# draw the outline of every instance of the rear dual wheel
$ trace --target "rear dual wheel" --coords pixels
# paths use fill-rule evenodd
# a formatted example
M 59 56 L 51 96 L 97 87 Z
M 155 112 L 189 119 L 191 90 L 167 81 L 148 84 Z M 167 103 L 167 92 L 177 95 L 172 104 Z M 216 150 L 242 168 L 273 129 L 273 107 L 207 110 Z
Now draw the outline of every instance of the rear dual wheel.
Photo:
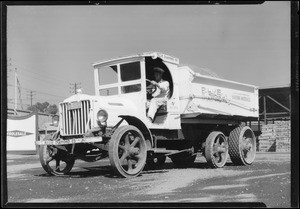
M 143 169 L 146 163 L 147 153 L 147 149 L 146 142 L 142 133 L 136 127 L 131 125 L 126 125 L 128 126 L 123 126 L 118 128 L 114 133 L 111 138 L 109 144 L 109 157 L 112 167 L 117 174 L 123 177 L 134 177 L 139 175 Z
M 234 165 L 248 165 L 252 164 L 255 158 L 256 152 L 256 139 L 254 134 L 251 128 L 247 126 L 239 126 L 231 131 L 229 137 L 229 153 L 231 160 L 232 161 Z
M 206 140 L 205 147 L 205 157 L 209 166 L 215 168 L 219 168 L 223 167 L 226 163 L 228 156 L 228 145 L 227 140 L 225 136 L 222 132 L 216 131 L 210 133 Z

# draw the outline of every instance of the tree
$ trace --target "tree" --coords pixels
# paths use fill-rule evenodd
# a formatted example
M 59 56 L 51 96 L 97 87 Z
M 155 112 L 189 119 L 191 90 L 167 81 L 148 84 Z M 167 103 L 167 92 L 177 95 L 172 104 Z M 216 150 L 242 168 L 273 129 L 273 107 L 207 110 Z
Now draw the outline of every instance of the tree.
M 34 105 L 33 106 L 37 108 L 39 112 L 44 112 L 42 113 L 46 112 L 47 108 L 49 105 L 49 103 L 47 102 L 42 103 L 38 102 Z
M 51 105 L 50 106 L 49 102 L 42 102 L 44 103 L 37 102 L 37 103 L 27 108 L 28 110 L 32 111 L 36 111 L 44 113 L 55 114 L 58 112 L 58 108 L 55 104 Z
M 54 105 L 49 105 L 47 108 L 46 112 L 50 114 L 56 114 L 58 112 L 58 108 L 57 105 L 53 104 Z

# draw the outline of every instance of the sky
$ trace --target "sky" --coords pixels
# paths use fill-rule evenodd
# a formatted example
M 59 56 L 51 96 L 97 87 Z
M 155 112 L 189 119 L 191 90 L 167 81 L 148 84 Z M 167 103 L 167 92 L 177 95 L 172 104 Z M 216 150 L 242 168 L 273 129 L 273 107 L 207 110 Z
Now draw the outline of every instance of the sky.
M 9 106 L 13 105 L 14 91 L 14 69 L 16 69 L 21 86 L 21 96 L 22 102 L 25 106 L 31 103 L 29 92 L 34 90 L 33 103 L 46 101 L 57 104 L 72 95 L 69 83 L 80 83 L 84 93 L 94 95 L 94 76 L 92 63 L 120 56 L 152 51 L 162 52 L 179 58 L 181 64 L 187 64 L 210 69 L 223 78 L 239 82 L 256 85 L 260 87 L 285 86 L 290 84 L 290 2 L 278 1 L 255 5 L 161 5 L 77 6 L 8 6 L 7 15 L 7 45 L 8 69 L 8 98 Z

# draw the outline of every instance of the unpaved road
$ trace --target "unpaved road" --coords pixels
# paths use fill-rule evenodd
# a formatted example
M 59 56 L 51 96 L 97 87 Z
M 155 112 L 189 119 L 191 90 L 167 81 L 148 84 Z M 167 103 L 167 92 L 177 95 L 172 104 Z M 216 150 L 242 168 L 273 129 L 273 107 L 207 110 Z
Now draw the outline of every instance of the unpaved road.
M 37 155 L 17 155 L 9 154 L 7 157 L 7 173 L 8 201 L 11 202 L 85 202 L 95 202 L 99 203 L 106 202 L 214 202 L 263 202 L 269 207 L 290 207 L 290 154 L 258 153 L 255 162 L 250 166 L 233 166 L 229 160 L 225 167 L 221 169 L 213 169 L 207 168 L 204 157 L 198 156 L 193 167 L 186 169 L 176 169 L 168 158 L 163 167 L 154 170 L 145 169 L 139 177 L 129 179 L 119 178 L 115 177 L 107 159 L 93 163 L 87 163 L 77 160 L 69 176 L 55 177 L 47 175 L 40 165 Z

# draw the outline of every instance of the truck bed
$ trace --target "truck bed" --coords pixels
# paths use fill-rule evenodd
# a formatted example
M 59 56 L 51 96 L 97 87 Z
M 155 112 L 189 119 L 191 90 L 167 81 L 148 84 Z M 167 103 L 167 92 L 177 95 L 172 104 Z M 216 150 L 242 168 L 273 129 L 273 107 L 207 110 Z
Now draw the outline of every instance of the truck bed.
M 214 116 L 221 116 L 221 118 L 242 118 L 257 119 L 259 115 L 258 90 L 256 86 L 245 84 L 218 78 L 202 75 L 194 72 L 192 81 L 188 87 L 185 94 L 181 94 L 179 98 L 180 102 L 181 118 L 208 117 L 214 118 Z

